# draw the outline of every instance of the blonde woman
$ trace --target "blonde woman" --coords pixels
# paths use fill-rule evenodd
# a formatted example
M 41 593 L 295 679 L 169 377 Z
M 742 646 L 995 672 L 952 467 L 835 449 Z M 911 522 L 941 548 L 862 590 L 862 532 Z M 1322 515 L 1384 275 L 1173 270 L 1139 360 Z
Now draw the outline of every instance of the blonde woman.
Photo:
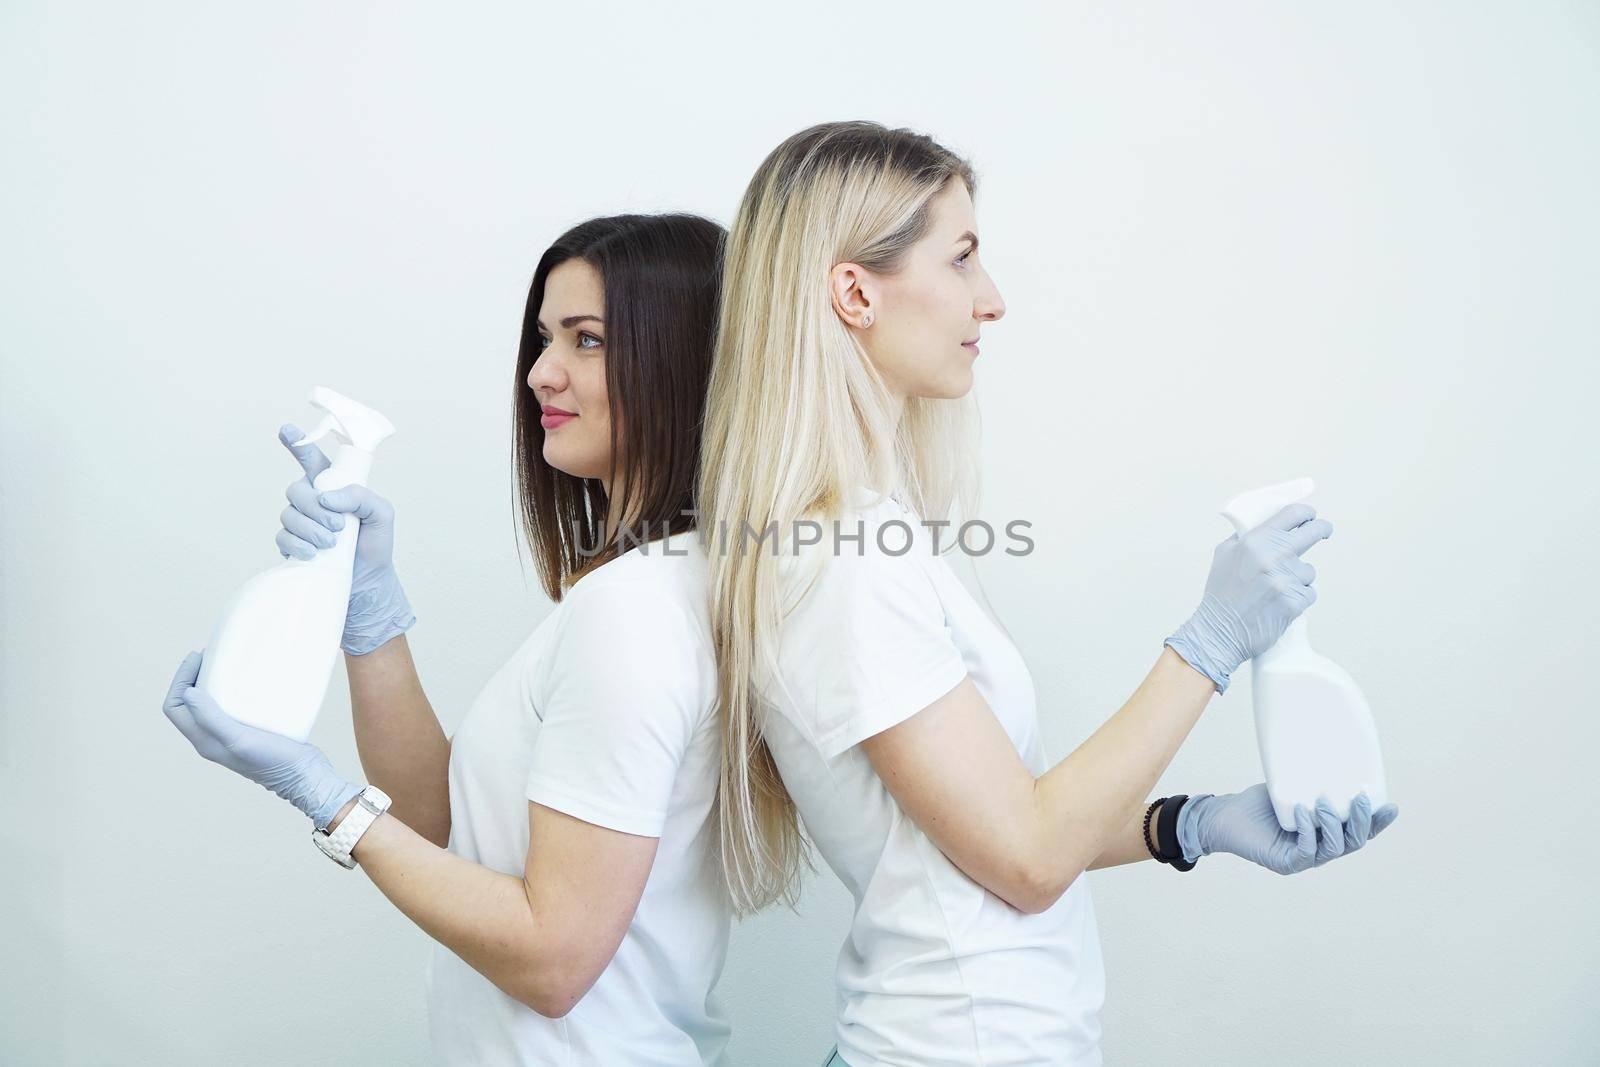
M 703 534 L 719 538 L 710 558 L 711 610 L 725 733 L 719 809 L 723 863 L 738 910 L 792 896 L 804 852 L 796 819 L 855 899 L 855 914 L 837 960 L 837 1046 L 829 1061 L 855 1067 L 1098 1063 L 1104 973 L 1086 871 L 1155 857 L 1184 870 L 1208 852 L 1231 852 L 1279 873 L 1295 873 L 1359 848 L 1398 814 L 1360 799 L 1343 825 L 1331 810 L 1299 811 L 1296 833 L 1280 830 L 1261 784 L 1236 794 L 1150 799 L 1146 796 L 1229 673 L 1271 643 L 1314 600 L 1312 566 L 1297 557 L 1332 530 L 1299 504 L 1217 548 L 1200 607 L 1163 645 L 1151 671 L 1123 706 L 1074 752 L 1051 767 L 1040 752 L 1033 682 L 1013 643 L 968 594 L 937 550 L 954 539 L 937 521 L 971 516 L 976 484 L 970 392 L 981 333 L 1005 314 L 1002 297 L 980 263 L 972 167 L 924 135 L 851 121 L 809 127 L 774 149 L 751 180 L 729 235 L 698 491 Z
M 309 559 L 347 522 L 360 522 L 353 584 L 343 638 L 361 768 L 391 804 L 336 859 L 362 868 L 389 900 L 434 940 L 427 971 L 433 1060 L 440 1064 L 690 1066 L 724 1063 L 730 1023 L 712 992 L 725 958 L 732 909 L 717 865 L 714 801 L 720 749 L 715 671 L 705 604 L 705 561 L 692 526 L 698 432 L 709 367 L 721 226 L 695 215 L 616 215 L 587 220 L 562 235 L 540 258 L 528 295 L 512 387 L 513 451 L 520 511 L 546 593 L 557 603 L 486 683 L 451 737 L 446 738 L 419 681 L 405 634 L 415 620 L 394 568 L 394 506 L 362 485 L 318 493 L 311 481 L 329 462 L 290 425 L 279 435 L 305 471 L 290 487 L 277 540 L 280 553 Z M 335 833 L 368 791 L 339 775 L 319 748 L 236 722 L 195 682 L 202 656 L 191 652 L 172 683 L 163 710 L 200 754 L 274 791 L 310 818 L 315 830 Z

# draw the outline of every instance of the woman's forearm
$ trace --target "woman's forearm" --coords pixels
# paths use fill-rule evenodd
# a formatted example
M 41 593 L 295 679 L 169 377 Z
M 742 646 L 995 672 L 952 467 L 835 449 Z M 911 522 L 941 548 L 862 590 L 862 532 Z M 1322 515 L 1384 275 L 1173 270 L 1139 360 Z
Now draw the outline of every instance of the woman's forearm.
M 367 780 L 390 796 L 395 817 L 440 849 L 447 846 L 450 828 L 448 777 L 450 743 L 421 687 L 404 633 L 366 654 L 345 656 L 358 754 Z
M 1144 832 L 1144 810 L 1149 802 L 1145 801 L 1120 829 L 1115 832 L 1097 858 L 1088 866 L 1089 871 L 1152 859 L 1149 850 L 1146 846 Z M 1161 808 L 1157 807 L 1151 818 L 1151 839 L 1155 833 L 1155 820 L 1160 817 Z
M 388 814 L 377 817 L 350 852 L 381 892 L 419 927 L 510 996 L 540 1012 L 550 1011 L 538 993 L 536 962 L 550 955 L 539 943 L 539 926 L 534 921 L 524 879 L 489 869 L 433 845 L 393 815 L 397 800 Z M 349 801 L 329 825 L 330 834 L 356 804 Z
M 1144 849 L 1139 837 L 1148 796 L 1216 691 L 1211 680 L 1189 665 L 1169 647 L 1164 647 L 1160 658 L 1126 703 L 1079 747 L 1034 782 L 1034 799 L 1046 841 L 1073 843 L 1071 848 L 1053 850 L 1059 867 L 1055 881 L 1063 891 L 1082 871 L 1135 860 Z

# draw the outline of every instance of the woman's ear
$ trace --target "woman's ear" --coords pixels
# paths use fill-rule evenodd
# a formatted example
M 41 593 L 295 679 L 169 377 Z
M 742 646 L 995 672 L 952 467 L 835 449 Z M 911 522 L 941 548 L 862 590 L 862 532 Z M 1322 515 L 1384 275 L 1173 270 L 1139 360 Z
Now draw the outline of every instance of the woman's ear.
M 829 284 L 831 303 L 836 313 L 847 326 L 865 328 L 871 325 L 874 317 L 870 289 L 872 284 L 866 270 L 857 264 L 845 262 L 835 265 L 829 272 Z

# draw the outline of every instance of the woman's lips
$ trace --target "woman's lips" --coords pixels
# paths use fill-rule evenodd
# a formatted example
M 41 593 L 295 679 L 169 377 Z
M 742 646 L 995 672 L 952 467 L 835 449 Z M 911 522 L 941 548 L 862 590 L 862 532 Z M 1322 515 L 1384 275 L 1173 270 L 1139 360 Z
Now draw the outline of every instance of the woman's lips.
M 556 428 L 577 417 L 575 414 L 555 411 L 550 411 L 541 415 L 541 426 L 546 429 Z
M 963 347 L 967 349 L 972 356 L 976 357 L 979 353 L 979 346 L 977 342 L 964 342 Z

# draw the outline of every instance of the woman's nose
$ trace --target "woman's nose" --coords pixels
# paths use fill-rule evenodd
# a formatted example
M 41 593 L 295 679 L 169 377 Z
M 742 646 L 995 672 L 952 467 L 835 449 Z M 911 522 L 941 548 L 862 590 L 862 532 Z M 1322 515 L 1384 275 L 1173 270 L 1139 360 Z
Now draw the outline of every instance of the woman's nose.
M 986 321 L 998 320 L 1004 316 L 1006 309 L 1005 304 L 997 288 L 991 285 L 983 298 L 979 300 L 975 310 L 979 319 Z
M 529 387 L 535 390 L 547 389 L 553 392 L 559 392 L 563 387 L 562 380 L 564 376 L 556 360 L 550 357 L 548 348 L 535 361 L 530 368 L 526 381 Z

